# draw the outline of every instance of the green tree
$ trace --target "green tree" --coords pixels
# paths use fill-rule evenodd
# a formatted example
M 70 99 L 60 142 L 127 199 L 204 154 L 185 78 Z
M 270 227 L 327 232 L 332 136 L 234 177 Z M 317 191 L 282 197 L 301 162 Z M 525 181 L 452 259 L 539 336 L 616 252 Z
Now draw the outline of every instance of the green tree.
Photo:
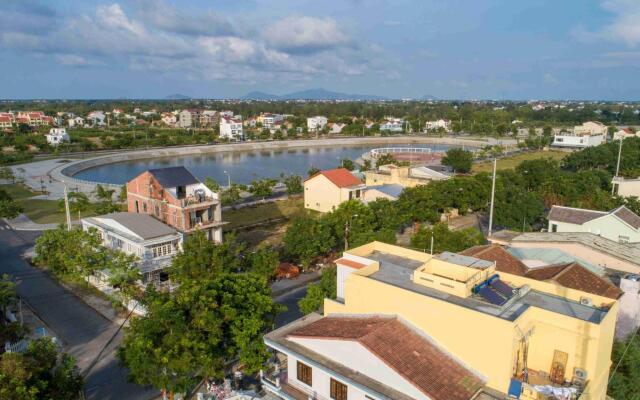
M 308 171 L 307 173 L 308 177 L 311 177 L 315 175 L 320 172 L 320 169 L 317 168 L 313 166 L 311 166 Z
M 608 390 L 608 395 L 616 399 L 623 399 L 636 400 L 640 399 L 640 395 L 638 389 L 640 386 L 640 370 L 637 365 L 640 365 L 640 336 L 634 335 L 623 341 L 614 342 L 612 354 L 612 365 L 617 366 L 616 370 L 611 374 Z
M 270 280 L 275 275 L 279 262 L 279 257 L 278 252 L 269 248 L 261 248 L 256 251 L 251 253 L 248 255 L 249 271 Z
M 73 358 L 65 353 L 59 354 L 54 343 L 48 338 L 42 338 L 31 342 L 25 354 L 15 353 L 3 353 L 0 359 L 0 398 L 10 400 L 34 400 L 38 399 L 51 400 L 73 400 L 78 399 L 83 385 L 83 380 Z
M 79 192 L 70 192 L 68 195 L 68 199 L 70 212 L 74 214 L 83 212 L 88 210 L 90 206 L 90 202 L 86 194 Z M 58 207 L 63 213 L 65 209 L 65 203 L 63 198 L 58 201 Z
M 300 263 L 305 268 L 317 257 L 328 252 L 333 246 L 335 242 L 328 227 L 317 220 L 305 214 L 293 219 L 284 236 L 283 241 L 284 252 L 287 257 Z
M 138 285 L 142 278 L 142 274 L 140 270 L 136 265 L 137 258 L 135 255 L 127 254 L 121 251 L 111 251 L 108 256 L 106 269 L 109 271 L 109 284 L 115 288 L 119 288 L 124 304 L 138 295 L 140 291 Z
M 340 165 L 340 167 L 344 168 L 350 171 L 353 171 L 355 168 L 355 163 L 350 159 L 342 159 Z
M 445 155 L 442 159 L 441 163 L 444 165 L 449 166 L 453 168 L 454 172 L 463 173 L 467 173 L 471 171 L 472 164 L 473 160 L 473 154 L 469 151 L 464 150 L 460 148 L 452 148 L 447 150 Z
M 291 175 L 284 178 L 284 183 L 286 187 L 286 192 L 290 195 L 302 193 L 304 190 L 303 182 L 301 177 L 297 175 Z
M 306 315 L 319 309 L 323 304 L 325 298 L 334 299 L 337 297 L 337 270 L 335 265 L 323 269 L 320 282 L 316 284 L 311 284 L 308 286 L 306 295 L 298 303 L 299 308 L 302 313 Z
M 23 207 L 13 200 L 11 196 L 4 190 L 0 188 L 0 218 L 14 218 L 23 212 Z
M 104 201 L 108 201 L 111 202 L 114 194 L 115 190 L 111 189 L 107 189 L 103 186 L 99 184 L 97 184 L 95 190 L 96 195 L 100 200 Z
M 274 186 L 277 182 L 273 179 L 264 179 L 260 180 L 253 180 L 249 189 L 250 193 L 257 197 L 263 198 L 263 199 L 272 195 Z
M 455 252 L 459 252 L 468 248 L 484 243 L 484 238 L 481 232 L 474 228 L 470 228 L 459 230 L 449 230 L 448 225 L 444 223 L 437 223 L 431 227 L 422 226 L 411 239 L 411 243 L 412 247 L 422 249 L 428 252 L 431 247 L 431 238 L 433 237 L 434 248 L 433 249 L 434 253 L 440 253 L 446 251 Z
M 36 241 L 34 263 L 46 266 L 56 275 L 65 275 L 70 277 L 85 278 L 97 270 L 105 268 L 107 261 L 108 253 L 101 244 L 101 240 L 96 230 L 85 231 L 78 229 L 73 229 L 69 231 L 62 225 L 52 230 L 46 230 Z
M 208 177 L 206 177 L 204 181 L 205 186 L 214 192 L 218 192 L 220 191 L 220 187 L 219 183 L 212 178 Z
M 126 184 L 122 185 L 122 186 L 118 196 L 118 200 L 121 202 L 126 202 L 127 200 L 127 186 Z

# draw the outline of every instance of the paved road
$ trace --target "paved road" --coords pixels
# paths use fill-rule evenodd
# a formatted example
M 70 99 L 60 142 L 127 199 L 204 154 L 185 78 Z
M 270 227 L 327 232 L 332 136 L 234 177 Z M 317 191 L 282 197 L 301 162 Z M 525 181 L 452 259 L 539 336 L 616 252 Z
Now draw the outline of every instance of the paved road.
M 65 345 L 65 350 L 76 358 L 78 365 L 83 371 L 93 362 L 107 342 L 117 330 L 118 326 L 107 320 L 94 310 L 43 272 L 30 266 L 21 256 L 27 249 L 32 247 L 40 232 L 32 231 L 15 231 L 0 219 L 0 273 L 8 273 L 19 282 L 17 288 L 19 294 Z M 158 393 L 150 387 L 143 387 L 126 382 L 127 371 L 119 365 L 115 356 L 115 350 L 122 339 L 121 332 L 103 352 L 102 357 L 94 367 L 86 378 L 85 390 L 87 399 L 106 400 L 144 400 L 157 397 Z
M 283 326 L 303 316 L 298 307 L 297 302 L 305 296 L 308 288 L 304 286 L 275 298 L 276 302 L 287 307 L 287 311 L 284 312 L 276 317 L 276 328 Z

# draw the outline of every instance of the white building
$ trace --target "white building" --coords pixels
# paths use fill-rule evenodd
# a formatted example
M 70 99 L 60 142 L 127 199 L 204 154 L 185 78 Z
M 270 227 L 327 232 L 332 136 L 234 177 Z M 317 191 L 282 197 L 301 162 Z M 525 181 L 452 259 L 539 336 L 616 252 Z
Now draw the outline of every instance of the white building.
M 93 126 L 104 126 L 106 117 L 105 113 L 102 111 L 91 111 L 87 116 L 87 122 L 91 124 Z
M 143 284 L 168 280 L 168 275 L 163 270 L 170 266 L 172 259 L 182 247 L 183 236 L 173 228 L 157 220 L 150 215 L 141 213 L 116 212 L 109 214 L 81 219 L 83 230 L 87 231 L 92 228 L 97 230 L 102 240 L 102 244 L 109 249 L 118 250 L 137 257 L 136 267 L 140 269 L 143 276 Z M 102 271 L 103 278 L 108 278 L 107 271 Z
M 45 135 L 48 144 L 54 146 L 58 145 L 65 142 L 70 142 L 70 138 L 65 128 L 51 128 L 48 134 Z
M 403 119 L 395 118 L 388 118 L 381 124 L 380 125 L 380 131 L 401 132 L 404 130 L 404 121 Z
M 186 109 L 181 111 L 178 115 L 178 121 L 177 123 L 179 127 L 184 128 L 189 128 L 193 126 L 194 122 L 198 122 L 198 111 L 193 109 Z
M 231 140 L 244 140 L 243 129 L 243 124 L 241 119 L 236 117 L 221 117 L 219 126 L 220 130 L 220 137 L 225 138 Z
M 451 130 L 451 121 L 449 120 L 444 119 L 441 119 L 433 121 L 428 121 L 425 123 L 425 127 L 427 131 L 432 130 L 437 130 L 441 128 L 445 130 L 446 132 L 450 132 Z
M 613 210 L 607 212 L 559 206 L 553 206 L 548 217 L 549 222 L 548 231 L 554 233 L 571 233 L 584 232 L 596 234 L 610 240 L 622 243 L 636 243 L 640 242 L 640 217 L 624 206 L 619 207 Z
M 69 118 L 67 121 L 68 126 L 71 128 L 76 127 L 80 127 L 84 126 L 84 120 L 82 117 L 76 116 L 77 117 Z
M 328 120 L 326 117 L 322 116 L 314 116 L 316 117 L 311 117 L 307 118 L 307 127 L 308 131 L 313 132 L 324 129 L 324 128 L 327 124 Z
M 340 134 L 346 125 L 347 124 L 341 123 L 330 123 L 328 124 L 329 128 L 329 133 L 334 134 Z
M 583 125 L 574 126 L 573 132 L 577 135 L 606 135 L 608 130 L 607 126 L 600 122 L 596 122 L 590 121 L 582 124 Z
M 272 129 L 276 127 L 276 125 L 280 125 L 284 120 L 284 116 L 280 114 L 262 114 L 257 117 L 257 122 L 260 122 L 265 129 Z
M 554 135 L 552 146 L 562 147 L 581 148 L 591 147 L 600 145 L 606 141 L 606 134 L 575 133 L 575 132 L 561 132 Z
M 620 196 L 627 197 L 640 197 L 640 178 L 632 179 L 626 179 L 622 177 L 614 177 L 612 182 L 614 193 Z
M 324 317 L 313 313 L 265 335 L 264 342 L 273 353 L 271 369 L 261 372 L 261 380 L 264 388 L 278 399 L 389 400 L 472 400 L 483 385 L 481 377 L 408 321 L 398 316 L 382 315 L 360 315 L 356 316 L 332 314 Z M 362 264 L 355 261 L 356 269 Z

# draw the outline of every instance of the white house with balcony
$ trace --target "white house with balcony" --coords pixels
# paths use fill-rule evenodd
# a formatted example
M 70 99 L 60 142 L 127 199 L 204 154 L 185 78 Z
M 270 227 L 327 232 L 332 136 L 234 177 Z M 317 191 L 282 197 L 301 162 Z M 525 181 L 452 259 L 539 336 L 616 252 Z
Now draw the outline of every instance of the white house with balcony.
M 425 127 L 427 131 L 437 130 L 442 129 L 447 132 L 451 132 L 451 122 L 450 120 L 442 119 L 432 121 L 428 121 L 425 123 Z
M 313 132 L 321 130 L 327 125 L 328 121 L 327 117 L 321 116 L 313 116 L 315 117 L 311 117 L 307 118 L 307 127 L 308 131 Z
M 99 216 L 82 218 L 82 229 L 86 231 L 94 229 L 98 232 L 104 246 L 110 249 L 117 250 L 137 257 L 136 266 L 141 272 L 143 276 L 143 284 L 164 282 L 168 280 L 168 275 L 164 270 L 171 265 L 171 260 L 182 247 L 183 235 L 173 228 L 159 221 L 148 214 L 119 212 Z M 108 274 L 105 270 L 100 272 L 102 282 L 108 281 Z
M 51 128 L 48 134 L 45 135 L 48 144 L 52 146 L 56 146 L 62 143 L 66 142 L 70 142 L 70 138 L 65 128 Z
M 225 138 L 231 140 L 237 140 L 239 141 L 244 139 L 243 128 L 243 124 L 242 119 L 237 117 L 238 116 L 233 117 L 221 116 L 219 125 L 220 131 L 220 137 Z

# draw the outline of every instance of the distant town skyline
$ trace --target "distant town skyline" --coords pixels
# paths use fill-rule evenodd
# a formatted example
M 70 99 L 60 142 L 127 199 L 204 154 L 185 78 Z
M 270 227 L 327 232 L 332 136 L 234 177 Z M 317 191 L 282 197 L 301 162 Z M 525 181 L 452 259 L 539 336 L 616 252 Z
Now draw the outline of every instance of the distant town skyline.
M 195 98 L 238 98 L 255 91 L 278 95 L 318 88 L 334 92 L 392 98 L 489 99 L 525 99 L 640 100 L 640 27 L 640 0 L 563 1 L 539 0 L 512 2 L 496 0 L 470 1 L 349 0 L 320 2 L 287 0 L 270 2 L 252 0 L 179 2 L 165 0 L 93 1 L 63 0 L 52 3 L 35 0 L 10 0 L 3 2 L 3 22 L 0 27 L 0 99 L 71 99 L 164 98 L 176 93 Z

